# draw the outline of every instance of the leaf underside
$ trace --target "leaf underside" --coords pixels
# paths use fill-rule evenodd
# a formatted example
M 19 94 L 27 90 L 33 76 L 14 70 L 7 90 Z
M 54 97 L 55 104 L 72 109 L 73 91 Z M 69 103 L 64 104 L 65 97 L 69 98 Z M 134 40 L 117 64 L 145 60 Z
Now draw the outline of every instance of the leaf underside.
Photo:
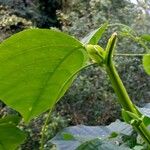
M 26 122 L 27 122 L 36 116 L 49 109 L 51 109 L 58 100 L 65 92 L 73 81 L 73 75 L 84 66 L 87 60 L 87 55 L 84 48 L 80 42 L 72 37 L 61 32 L 53 30 L 43 29 L 28 29 L 13 36 L 4 41 L 0 46 L 0 99 L 5 103 L 14 109 L 20 112 Z
M 95 30 L 90 33 L 85 37 L 81 40 L 82 43 L 86 45 L 86 44 L 90 44 L 94 45 L 98 44 L 98 43 L 101 38 L 103 34 L 106 30 L 108 26 L 108 23 L 103 23 L 105 24 L 101 24 L 103 25 L 99 28 Z
M 0 150 L 14 150 L 24 141 L 26 136 L 25 133 L 15 126 L 19 123 L 20 117 L 12 115 L 7 117 L 6 117 L 2 119 L 0 119 Z

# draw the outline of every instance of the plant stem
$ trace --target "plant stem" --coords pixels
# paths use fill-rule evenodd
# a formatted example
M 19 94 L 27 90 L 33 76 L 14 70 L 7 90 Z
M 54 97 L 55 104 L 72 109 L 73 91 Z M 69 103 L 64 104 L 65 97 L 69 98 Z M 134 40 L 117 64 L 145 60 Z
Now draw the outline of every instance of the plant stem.
M 110 39 L 109 38 L 108 44 L 106 48 L 105 65 L 106 70 L 108 74 L 114 90 L 119 99 L 118 100 L 119 104 L 127 111 L 131 112 L 135 114 L 139 117 L 139 120 L 142 116 L 142 115 L 138 110 L 134 104 L 132 103 L 124 85 L 123 84 L 122 80 L 121 80 L 113 62 L 112 58 L 113 56 L 113 52 L 116 42 L 116 33 L 114 33 Z M 133 126 L 135 129 L 141 136 L 150 147 L 150 132 L 146 127 L 143 122 L 138 126 Z
M 119 99 L 118 100 L 121 105 L 124 109 L 137 114 L 137 112 L 135 108 L 134 108 L 132 103 L 123 84 L 114 66 L 114 65 L 111 64 L 110 66 L 106 66 L 106 68 L 107 74 L 108 74 L 114 90 Z
M 46 119 L 42 128 L 41 136 L 40 145 L 40 150 L 44 150 L 44 140 L 46 128 L 48 121 L 49 121 L 52 109 L 50 109 L 48 113 L 48 115 Z
M 106 69 L 107 72 L 110 78 L 110 80 L 112 84 L 114 90 L 119 99 L 118 98 L 119 105 L 120 103 L 122 107 L 126 110 L 136 114 L 140 117 L 139 118 L 142 116 L 136 108 L 130 99 L 126 90 L 116 70 L 114 66 L 114 65 L 111 64 L 111 66 L 107 66 Z M 141 125 L 139 127 L 135 127 L 134 125 L 135 130 L 140 134 L 147 144 L 148 143 L 150 146 L 150 132 L 142 122 Z

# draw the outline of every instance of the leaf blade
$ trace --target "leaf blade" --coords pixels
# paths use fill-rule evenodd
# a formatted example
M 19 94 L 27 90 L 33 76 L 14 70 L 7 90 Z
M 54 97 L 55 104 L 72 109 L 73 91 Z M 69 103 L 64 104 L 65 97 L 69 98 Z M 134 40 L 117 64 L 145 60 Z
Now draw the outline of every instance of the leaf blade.
M 107 28 L 108 24 L 109 23 L 103 23 L 105 24 L 101 24 L 103 25 L 99 28 L 93 31 L 80 41 L 82 42 L 82 43 L 86 45 L 86 44 L 90 44 L 94 45 L 98 44 L 98 42 Z
M 11 116 L 7 116 L 4 118 L 0 119 L 0 150 L 14 150 L 21 144 L 22 144 L 26 137 L 26 134 L 18 128 L 16 127 L 18 124 L 21 118 L 19 116 L 15 115 L 9 115 Z
M 0 124 L 0 144 L 2 148 L 1 150 L 15 150 L 25 139 L 25 133 L 20 130 L 12 124 Z
M 145 34 L 141 35 L 141 38 L 146 41 L 149 42 L 150 42 L 150 35 L 148 34 Z
M 27 122 L 36 116 L 50 108 L 56 103 L 57 99 L 58 92 L 61 87 L 66 80 L 71 77 L 74 73 L 85 65 L 87 58 L 84 48 L 81 43 L 77 40 L 61 32 L 53 30 L 43 29 L 30 29 L 19 33 L 13 36 L 2 43 L 0 47 L 0 72 L 2 72 L 0 75 L 0 98 L 8 105 L 21 113 L 25 120 Z M 68 86 L 67 85 L 61 94 L 61 96 L 64 94 L 71 82 Z

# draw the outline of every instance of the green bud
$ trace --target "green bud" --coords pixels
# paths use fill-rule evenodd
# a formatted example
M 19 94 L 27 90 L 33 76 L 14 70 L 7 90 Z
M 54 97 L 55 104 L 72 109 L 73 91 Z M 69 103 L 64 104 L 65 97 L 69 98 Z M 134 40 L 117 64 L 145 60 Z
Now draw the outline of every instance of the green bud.
M 93 61 L 99 64 L 102 64 L 105 58 L 105 52 L 103 48 L 98 45 L 94 45 L 88 44 L 90 45 L 86 45 L 85 47 L 87 51 L 89 56 L 92 60 Z

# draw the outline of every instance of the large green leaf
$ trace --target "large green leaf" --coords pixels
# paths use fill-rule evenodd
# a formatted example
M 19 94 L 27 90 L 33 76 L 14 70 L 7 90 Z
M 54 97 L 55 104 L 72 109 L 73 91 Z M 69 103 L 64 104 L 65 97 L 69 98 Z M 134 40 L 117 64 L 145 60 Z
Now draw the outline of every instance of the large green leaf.
M 72 37 L 61 32 L 55 30 L 41 29 L 30 29 L 19 33 L 9 38 L 3 42 L 0 46 L 0 98 L 8 105 L 22 114 L 26 122 L 45 111 L 53 107 L 56 102 L 65 92 L 67 90 L 73 79 L 73 75 L 82 68 L 85 64 L 87 59 L 87 55 L 83 46 L 80 42 Z
M 143 65 L 145 70 L 148 75 L 150 75 L 150 53 L 149 55 L 145 55 L 143 58 Z
M 103 34 L 107 28 L 108 27 L 108 23 L 103 24 L 100 28 L 99 28 L 95 30 L 90 33 L 80 41 L 84 44 L 90 44 L 94 45 L 98 44 L 99 41 Z
M 16 116 L 12 115 L 14 116 L 9 116 L 2 119 L 0 119 L 0 150 L 14 150 L 24 141 L 26 136 L 25 133 L 18 128 L 16 126 L 18 122 L 20 119 L 20 117 Z

